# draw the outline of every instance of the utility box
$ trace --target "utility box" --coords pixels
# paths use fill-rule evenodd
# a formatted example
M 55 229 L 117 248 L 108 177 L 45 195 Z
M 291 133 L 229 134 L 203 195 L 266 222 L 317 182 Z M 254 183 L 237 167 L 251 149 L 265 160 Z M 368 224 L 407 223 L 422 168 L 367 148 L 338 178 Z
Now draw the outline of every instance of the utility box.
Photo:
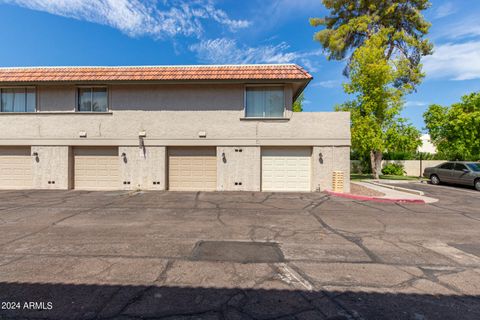
M 335 192 L 343 193 L 344 189 L 345 179 L 345 175 L 344 171 L 333 171 L 332 178 L 332 191 Z

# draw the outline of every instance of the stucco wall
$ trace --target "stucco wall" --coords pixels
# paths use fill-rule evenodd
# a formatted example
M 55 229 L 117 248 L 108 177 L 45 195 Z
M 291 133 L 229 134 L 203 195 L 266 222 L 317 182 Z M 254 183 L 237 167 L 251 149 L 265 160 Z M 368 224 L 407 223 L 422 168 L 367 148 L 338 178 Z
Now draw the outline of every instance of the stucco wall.
M 68 146 L 32 146 L 31 151 L 33 155 L 36 151 L 38 153 L 38 157 L 32 157 L 32 166 L 33 188 L 38 189 L 68 189 L 70 186 L 70 174 L 69 167 L 70 159 L 69 155 L 70 149 Z
M 213 146 L 224 145 L 279 145 L 318 146 L 327 145 L 350 146 L 349 112 L 312 112 L 292 113 L 290 120 L 241 120 L 237 111 L 212 111 L 190 112 L 166 111 L 118 111 L 108 114 L 77 113 L 61 114 L 0 114 L 0 126 L 2 130 L 1 145 L 138 145 L 138 136 L 140 131 L 146 131 L 145 145 L 209 145 Z M 86 132 L 87 138 L 80 138 L 79 132 Z M 198 137 L 201 131 L 207 132 L 205 138 Z
M 71 112 L 75 107 L 76 86 L 54 87 L 43 86 L 37 89 L 37 106 L 42 111 L 61 111 L 30 114 L 0 114 L 0 127 L 2 131 L 0 145 L 29 146 L 40 155 L 39 163 L 34 163 L 34 188 L 50 188 L 67 189 L 71 180 L 71 146 L 118 146 L 120 155 L 125 152 L 127 163 L 120 157 L 120 189 L 164 190 L 166 185 L 166 146 L 216 146 L 218 155 L 217 186 L 219 190 L 260 190 L 261 178 L 261 146 L 313 146 L 313 171 L 312 182 L 314 190 L 331 188 L 332 170 L 345 170 L 347 192 L 349 175 L 350 114 L 343 112 L 307 112 L 297 113 L 287 112 L 287 119 L 277 120 L 259 120 L 243 119 L 244 85 L 220 85 L 190 85 L 110 86 L 109 97 L 113 111 L 106 113 L 79 113 Z M 147 133 L 144 140 L 145 154 L 139 147 L 139 131 Z M 292 90 L 289 85 L 286 93 L 287 107 L 291 109 Z M 323 164 L 319 163 L 317 155 L 321 151 L 323 155 Z M 221 155 L 224 151 L 228 162 L 224 163 Z M 235 152 L 235 147 L 244 149 L 240 152 Z M 124 185 L 122 181 L 130 181 L 130 185 Z M 86 133 L 86 137 L 81 137 L 80 132 Z M 154 185 L 152 181 L 161 182 Z M 55 180 L 55 184 L 47 183 Z M 200 136 L 204 132 L 206 137 Z
M 40 111 L 48 111 L 71 112 L 75 110 L 76 104 L 76 90 L 77 90 L 75 86 L 39 86 L 36 88 L 37 110 Z
M 108 86 L 109 109 L 114 111 L 133 110 L 152 111 L 156 110 L 171 111 L 225 110 L 235 110 L 243 113 L 244 106 L 245 84 L 118 84 Z M 77 86 L 69 85 L 41 85 L 36 87 L 37 101 L 37 111 L 47 111 L 70 112 L 76 109 Z M 291 110 L 292 102 L 292 88 L 291 84 L 285 84 L 285 105 L 287 110 Z
M 112 110 L 144 110 L 148 111 L 157 110 L 189 111 L 206 110 L 234 110 L 241 111 L 244 106 L 243 85 L 237 84 L 233 85 L 136 85 L 132 86 L 120 85 L 110 86 L 110 106 Z
M 125 190 L 134 190 L 138 189 L 147 190 L 165 190 L 166 184 L 165 174 L 166 170 L 166 148 L 161 146 L 150 146 L 145 148 L 120 146 L 119 148 L 120 174 L 120 180 L 121 188 Z M 130 184 L 123 184 L 124 180 L 130 182 Z M 125 158 L 121 157 L 122 153 L 125 153 Z M 159 182 L 159 184 L 153 184 L 153 182 Z
M 260 147 L 232 147 L 217 147 L 217 189 L 220 191 L 232 191 L 236 190 L 255 191 L 260 191 L 261 161 L 261 156 Z M 225 155 L 225 159 L 223 159 L 223 152 Z
M 344 171 L 344 192 L 350 192 L 350 148 L 348 147 L 327 146 L 321 147 L 313 147 L 312 164 L 313 162 L 313 189 L 316 190 L 326 190 L 324 189 L 332 190 L 333 171 Z

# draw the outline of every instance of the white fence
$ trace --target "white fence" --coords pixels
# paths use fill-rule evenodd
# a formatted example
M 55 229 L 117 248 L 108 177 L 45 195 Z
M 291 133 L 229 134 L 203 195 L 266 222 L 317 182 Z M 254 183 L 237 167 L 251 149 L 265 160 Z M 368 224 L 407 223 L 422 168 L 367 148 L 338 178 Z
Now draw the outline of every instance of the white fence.
M 427 167 L 433 167 L 448 160 L 389 160 L 382 160 L 382 168 L 389 163 L 393 163 L 402 164 L 404 167 L 405 175 L 410 176 L 419 176 L 423 174 L 423 170 Z M 351 173 L 362 173 L 363 169 L 359 160 L 351 160 Z

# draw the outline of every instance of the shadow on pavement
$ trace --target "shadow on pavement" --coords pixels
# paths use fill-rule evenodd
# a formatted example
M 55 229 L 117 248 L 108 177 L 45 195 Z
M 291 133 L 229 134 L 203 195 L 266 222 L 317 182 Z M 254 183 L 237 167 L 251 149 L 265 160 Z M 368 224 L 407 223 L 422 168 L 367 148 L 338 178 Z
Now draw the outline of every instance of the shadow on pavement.
M 0 319 L 181 319 L 337 319 L 410 319 L 415 320 L 426 319 L 480 319 L 480 296 L 455 296 L 394 293 L 380 293 L 325 291 L 320 292 L 285 290 L 209 288 L 148 286 L 48 284 L 26 283 L 0 283 L 0 300 L 1 304 Z M 7 309 L 14 307 L 13 302 L 21 304 L 17 310 Z M 48 310 L 34 310 L 42 307 Z

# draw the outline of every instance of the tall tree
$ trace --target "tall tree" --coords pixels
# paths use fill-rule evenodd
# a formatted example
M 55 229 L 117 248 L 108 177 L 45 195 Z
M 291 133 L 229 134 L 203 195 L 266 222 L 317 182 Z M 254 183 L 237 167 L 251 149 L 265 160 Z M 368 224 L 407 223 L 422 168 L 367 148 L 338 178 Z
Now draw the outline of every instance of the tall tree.
M 407 83 L 414 88 L 422 79 L 420 64 L 421 57 L 432 53 L 432 44 L 424 37 L 428 32 L 431 23 L 426 21 L 421 12 L 430 6 L 429 0 L 322 0 L 325 7 L 330 10 L 330 15 L 323 18 L 310 18 L 311 26 L 321 26 L 326 27 L 315 34 L 314 39 L 320 42 L 327 53 L 329 59 L 342 60 L 350 54 L 349 61 L 351 62 L 352 53 L 364 44 L 367 39 L 381 31 L 386 33 L 386 49 L 384 55 L 387 61 L 396 56 L 400 57 L 406 73 L 395 79 L 395 85 L 402 86 Z M 349 76 L 350 68 L 350 62 L 345 69 L 345 75 Z
M 425 37 L 431 24 L 424 19 L 421 12 L 429 7 L 429 0 L 321 0 L 330 13 L 327 17 L 309 19 L 313 26 L 323 26 L 324 29 L 316 33 L 314 38 L 321 43 L 329 59 L 340 60 L 348 58 L 344 73 L 352 81 L 344 87 L 347 93 L 356 95 L 356 100 L 347 103 L 339 109 L 348 110 L 352 113 L 352 146 L 370 154 L 373 173 L 376 179 L 380 175 L 382 155 L 388 145 L 387 136 L 391 137 L 403 103 L 402 96 L 414 90 L 424 77 L 421 68 L 421 57 L 432 53 L 432 45 Z M 396 131 L 396 135 L 403 134 Z
M 416 149 L 420 144 L 420 132 L 405 120 L 398 116 L 403 102 L 402 98 L 404 90 L 403 86 L 399 88 L 394 85 L 397 74 L 404 71 L 398 66 L 392 65 L 384 56 L 386 34 L 378 33 L 366 41 L 353 55 L 351 60 L 350 83 L 343 85 L 346 93 L 355 95 L 355 99 L 347 102 L 337 108 L 338 111 L 351 111 L 352 148 L 362 154 L 369 155 L 373 176 L 378 179 L 381 172 L 381 164 L 383 152 L 402 149 L 411 151 Z
M 438 105 L 431 105 L 424 114 L 424 119 L 432 141 L 437 149 L 438 153 L 446 157 L 451 160 L 480 160 L 480 92 L 463 96 L 461 102 L 453 104 L 449 107 L 445 107 Z
M 294 103 L 293 102 L 292 111 L 295 112 L 301 112 L 303 111 L 304 93 L 302 92 L 298 97 Z

